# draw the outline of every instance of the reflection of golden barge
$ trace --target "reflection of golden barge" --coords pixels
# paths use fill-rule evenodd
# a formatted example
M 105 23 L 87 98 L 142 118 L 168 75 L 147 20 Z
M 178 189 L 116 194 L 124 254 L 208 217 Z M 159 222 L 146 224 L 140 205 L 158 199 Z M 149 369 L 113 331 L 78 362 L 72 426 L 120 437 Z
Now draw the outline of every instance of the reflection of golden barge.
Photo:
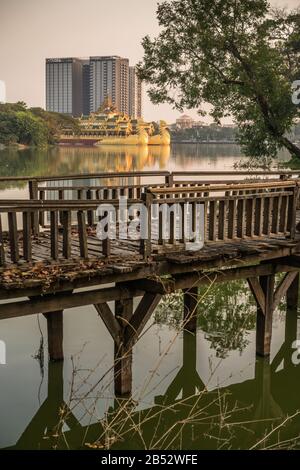
M 159 128 L 152 123 L 145 122 L 141 119 L 131 119 L 127 114 L 118 113 L 109 100 L 107 99 L 97 113 L 93 113 L 88 117 L 81 117 L 79 120 L 80 132 L 76 133 L 71 129 L 65 128 L 60 138 L 59 143 L 63 145 L 94 145 L 98 146 L 103 145 L 154 145 L 161 146 L 170 145 L 170 135 L 165 121 L 160 121 Z

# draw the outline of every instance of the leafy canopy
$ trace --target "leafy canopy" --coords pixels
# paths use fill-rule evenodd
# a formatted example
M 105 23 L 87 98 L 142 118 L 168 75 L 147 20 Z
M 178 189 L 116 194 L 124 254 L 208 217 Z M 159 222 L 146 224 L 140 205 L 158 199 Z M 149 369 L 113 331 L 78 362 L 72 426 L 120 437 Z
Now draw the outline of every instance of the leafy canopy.
M 218 124 L 222 118 L 230 116 L 239 129 L 239 140 L 246 154 L 253 157 L 275 157 L 279 149 L 286 148 L 294 155 L 300 157 L 300 149 L 290 141 L 286 135 L 299 115 L 299 110 L 292 102 L 292 82 L 298 78 L 299 60 L 300 16 L 296 11 L 272 10 L 267 0 L 166 0 L 158 5 L 157 16 L 161 30 L 159 36 L 153 40 L 148 36 L 143 39 L 144 57 L 138 68 L 139 77 L 149 84 L 149 96 L 154 103 L 168 102 L 178 109 L 189 108 L 198 108 L 201 115 L 205 114 L 203 104 L 209 102 L 211 111 L 209 113 Z

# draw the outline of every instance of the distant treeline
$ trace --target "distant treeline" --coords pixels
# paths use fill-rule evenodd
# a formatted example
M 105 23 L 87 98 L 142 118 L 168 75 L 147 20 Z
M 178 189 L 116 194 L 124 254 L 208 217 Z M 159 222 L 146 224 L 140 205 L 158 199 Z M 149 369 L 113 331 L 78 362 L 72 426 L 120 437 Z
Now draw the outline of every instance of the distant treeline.
M 237 142 L 238 138 L 238 129 L 234 127 L 222 126 L 217 126 L 216 124 L 212 124 L 207 126 L 193 128 L 187 129 L 175 129 L 171 130 L 172 138 L 173 142 L 189 141 L 204 142 L 228 142 L 232 143 Z M 298 124 L 290 131 L 289 138 L 295 141 L 300 141 L 300 124 Z
M 8 145 L 19 144 L 31 146 L 41 146 L 52 145 L 57 142 L 61 127 L 73 127 L 75 131 L 77 128 L 76 120 L 69 116 L 57 113 L 48 112 L 40 108 L 28 108 L 24 102 L 12 103 L 0 104 L 0 144 Z

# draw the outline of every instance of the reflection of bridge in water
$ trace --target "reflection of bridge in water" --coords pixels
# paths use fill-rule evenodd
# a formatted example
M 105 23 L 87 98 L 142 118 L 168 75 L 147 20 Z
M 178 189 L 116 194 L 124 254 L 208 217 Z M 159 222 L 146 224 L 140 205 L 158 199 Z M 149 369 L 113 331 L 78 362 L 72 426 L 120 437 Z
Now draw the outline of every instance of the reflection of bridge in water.
M 197 371 L 197 335 L 186 330 L 183 333 L 183 355 L 182 366 L 162 396 L 156 396 L 154 406 L 137 412 L 131 399 L 115 399 L 114 407 L 110 407 L 104 419 L 87 426 L 82 425 L 75 416 L 76 412 L 76 405 L 67 405 L 64 401 L 63 363 L 48 363 L 48 396 L 19 439 L 10 449 L 34 448 L 38 449 L 63 448 L 68 447 L 73 449 L 83 447 L 88 443 L 100 448 L 108 443 L 107 437 L 110 436 L 112 449 L 121 449 L 151 447 L 152 442 L 171 442 L 181 426 L 180 438 L 181 448 L 186 449 L 212 448 L 217 447 L 231 435 L 231 447 L 248 448 L 263 438 L 267 430 L 280 425 L 288 416 L 293 415 L 300 407 L 300 399 L 298 387 L 300 376 L 300 365 L 293 364 L 292 357 L 294 351 L 292 345 L 297 335 L 297 307 L 287 304 L 285 338 L 280 349 L 270 364 L 269 358 L 260 358 L 256 360 L 254 378 L 208 392 Z M 288 427 L 280 430 L 281 440 L 298 438 L 299 421 L 290 420 Z M 122 437 L 114 443 L 114 436 L 121 431 Z M 272 442 L 277 439 L 278 435 L 274 433 Z M 115 422 L 106 433 L 106 427 Z M 168 430 L 173 428 L 175 432 L 168 434 Z M 235 422 L 240 422 L 241 426 L 235 426 Z M 120 422 L 116 425 L 116 416 Z M 163 439 L 165 432 L 168 437 Z M 265 443 L 270 445 L 270 439 Z M 214 439 L 209 438 L 210 434 Z
M 296 230 L 299 202 L 298 180 L 299 172 L 273 173 L 268 174 L 253 173 L 250 180 L 237 180 L 241 176 L 249 177 L 249 173 L 220 174 L 226 180 L 221 182 L 214 174 L 168 172 L 80 175 L 29 180 L 30 200 L 0 200 L 0 301 L 0 320 L 41 313 L 47 318 L 49 356 L 52 361 L 63 361 L 63 310 L 74 307 L 93 305 L 104 323 L 114 342 L 114 370 L 116 395 L 127 396 L 131 394 L 132 380 L 132 349 L 139 338 L 152 314 L 165 294 L 182 290 L 184 294 L 184 329 L 195 335 L 199 286 L 240 279 L 247 280 L 257 306 L 256 350 L 258 355 L 266 357 L 270 355 L 273 313 L 283 297 L 287 297 L 289 307 L 298 304 L 300 258 L 299 253 L 299 238 Z M 101 241 L 96 235 L 97 209 L 102 203 L 118 207 L 120 196 L 127 196 L 129 205 L 139 203 L 147 212 L 147 236 L 142 238 L 140 230 L 138 239 L 121 239 L 119 223 L 116 238 L 108 237 Z M 181 388 L 184 397 L 204 388 L 195 368 L 195 344 L 185 335 L 185 356 L 191 356 L 165 394 L 175 400 Z M 189 252 L 187 244 L 194 241 L 185 230 L 187 220 L 191 221 L 196 236 L 200 230 L 196 204 L 202 205 L 204 214 L 203 237 L 204 247 L 200 250 Z M 264 400 L 264 386 L 274 377 L 283 376 L 285 372 L 274 372 L 265 364 L 262 373 L 259 361 L 255 381 L 261 387 L 256 399 Z M 169 227 L 165 230 L 162 217 L 162 207 L 181 207 L 185 217 L 180 219 L 175 210 L 171 213 Z M 193 381 L 186 380 L 187 362 L 193 365 Z M 61 404 L 61 389 L 57 388 L 57 399 L 51 398 L 51 403 Z M 277 367 L 285 356 L 282 350 L 273 363 Z M 49 379 L 49 394 L 61 381 L 61 377 L 55 385 Z M 81 181 L 95 178 L 94 186 Z M 142 298 L 134 310 L 133 298 Z M 112 300 L 116 303 L 114 313 L 108 305 Z M 293 376 L 297 369 L 285 365 Z M 275 400 L 283 410 L 284 404 L 276 396 Z M 70 423 L 76 423 L 75 417 L 70 413 Z M 64 181 L 63 185 L 52 186 L 56 181 Z M 35 426 L 40 427 L 40 419 L 34 419 Z M 129 227 L 131 220 L 128 216 L 124 224 Z M 47 404 L 40 409 L 47 415 Z M 127 185 L 119 181 L 127 177 Z M 282 273 L 281 280 L 276 278 L 277 273 Z M 153 184 L 153 178 L 161 179 Z M 155 233 L 152 224 L 153 220 L 156 226 Z M 50 376 L 55 369 L 49 368 Z M 240 390 L 237 384 L 233 390 Z

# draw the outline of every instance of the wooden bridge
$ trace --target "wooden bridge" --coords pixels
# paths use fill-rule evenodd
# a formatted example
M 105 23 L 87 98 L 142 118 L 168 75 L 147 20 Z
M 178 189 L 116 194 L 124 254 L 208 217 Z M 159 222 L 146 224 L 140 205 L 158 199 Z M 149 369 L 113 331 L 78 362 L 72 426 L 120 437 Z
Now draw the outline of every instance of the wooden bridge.
M 28 185 L 28 194 L 26 199 L 0 199 L 0 302 L 0 319 L 43 313 L 47 317 L 49 355 L 51 360 L 63 360 L 63 309 L 93 304 L 106 326 L 115 343 L 115 385 L 117 394 L 128 394 L 131 390 L 132 348 L 162 297 L 177 290 L 184 290 L 184 328 L 195 332 L 198 289 L 200 285 L 246 278 L 257 303 L 257 353 L 264 356 L 269 355 L 272 331 L 272 314 L 285 294 L 290 304 L 295 304 L 298 298 L 300 259 L 300 240 L 297 235 L 297 209 L 299 202 L 299 172 L 217 172 L 144 172 L 57 176 L 41 178 L 1 178 L 0 184 Z M 137 223 L 144 209 L 148 216 L 144 225 Z M 200 249 L 190 248 L 200 237 L 204 246 Z M 133 310 L 133 297 L 142 297 L 137 309 Z M 120 207 L 120 198 L 127 198 L 127 208 Z M 285 273 L 276 286 L 276 273 Z M 108 207 L 114 209 L 116 218 L 111 218 Z M 115 300 L 115 313 L 107 304 Z M 99 230 L 109 235 L 99 240 Z M 169 215 L 166 223 L 164 217 L 165 210 Z M 104 207 L 103 213 L 99 214 L 99 207 Z M 131 236 L 132 227 L 137 228 Z

